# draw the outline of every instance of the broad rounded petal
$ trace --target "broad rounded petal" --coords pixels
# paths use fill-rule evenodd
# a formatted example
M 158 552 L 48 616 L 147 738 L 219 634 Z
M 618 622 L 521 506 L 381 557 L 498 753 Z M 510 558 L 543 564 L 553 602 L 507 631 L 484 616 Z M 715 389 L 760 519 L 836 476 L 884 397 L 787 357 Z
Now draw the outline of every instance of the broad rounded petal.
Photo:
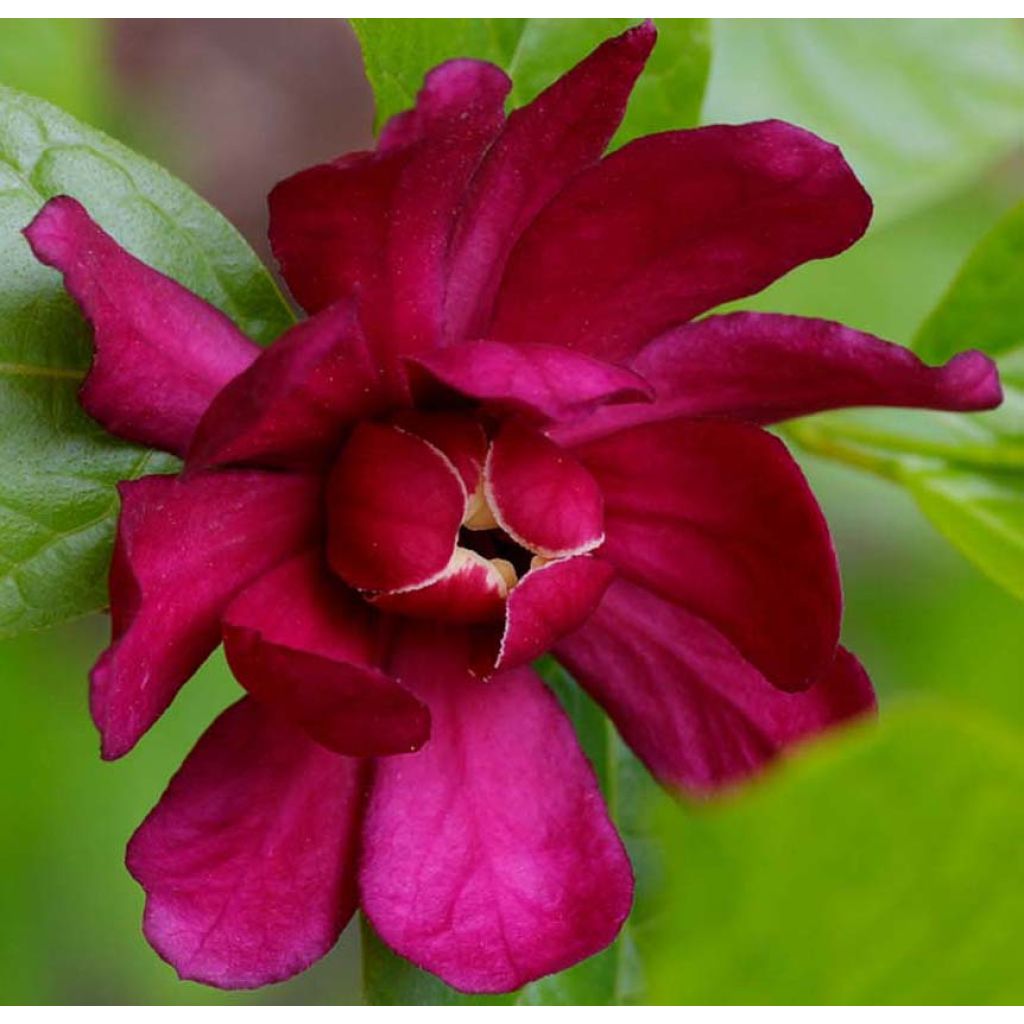
M 49 201 L 24 232 L 38 260 L 62 272 L 66 287 L 94 328 L 94 359 L 79 398 L 87 412 L 111 432 L 129 440 L 183 455 L 203 413 L 219 390 L 248 366 L 260 351 L 224 314 L 180 285 L 134 258 L 103 231 L 76 200 L 62 195 Z
M 332 754 L 263 709 L 247 697 L 224 712 L 195 746 L 158 804 L 130 840 L 126 865 L 148 894 L 143 927 L 152 947 L 186 979 L 229 989 L 250 988 L 281 981 L 302 971 L 330 950 L 356 906 L 355 876 L 363 777 L 360 762 Z
M 592 475 L 568 452 L 535 430 L 515 421 L 505 424 L 492 444 L 485 468 L 485 489 L 488 503 L 501 528 L 524 547 L 548 559 L 584 553 L 600 545 L 604 537 L 601 493 Z
M 201 421 L 187 456 L 190 469 L 229 464 L 285 465 L 319 463 L 337 451 L 345 430 L 356 420 L 384 411 L 399 398 L 400 390 L 389 377 L 373 345 L 366 338 L 350 303 L 337 303 L 291 329 L 217 395 Z
M 128 752 L 168 706 L 178 691 L 220 642 L 220 614 L 236 593 L 277 563 L 312 543 L 318 530 L 319 484 L 305 477 L 249 471 L 226 471 L 184 478 L 153 476 L 119 485 L 122 504 L 110 576 L 112 642 L 91 671 L 91 711 L 102 738 L 102 755 L 110 760 Z
M 617 579 L 586 626 L 559 643 L 554 654 L 611 716 L 626 741 L 657 778 L 665 784 L 705 792 L 753 774 L 793 745 L 853 718 L 873 713 L 875 700 L 870 681 L 855 658 L 841 647 L 819 681 L 802 693 L 784 693 L 775 688 L 709 623 L 639 587 Z
M 508 587 L 505 579 L 493 562 L 466 548 L 458 547 L 443 575 L 424 587 L 372 595 L 368 599 L 375 607 L 385 612 L 449 623 L 467 625 L 499 621 L 504 613 Z
M 630 424 L 682 416 L 715 416 L 766 424 L 831 409 L 856 406 L 898 406 L 972 412 L 998 406 L 1002 397 L 996 364 L 979 352 L 963 352 L 940 367 L 928 366 L 909 350 L 834 322 L 778 314 L 736 313 L 712 317 L 672 330 L 641 349 L 630 365 L 652 383 L 658 395 L 651 405 L 601 409 L 585 421 L 556 432 L 557 438 L 576 441 L 609 433 Z
M 331 577 L 318 552 L 285 561 L 242 592 L 225 611 L 223 621 L 225 652 L 234 676 L 257 699 L 329 749 L 350 756 L 378 756 L 418 750 L 430 735 L 429 711 L 421 703 L 376 666 L 381 642 L 375 616 L 358 596 Z
M 511 83 L 499 68 L 477 61 L 456 59 L 429 72 L 414 108 L 386 127 L 379 151 L 307 170 L 279 184 L 270 195 L 272 245 L 293 294 L 309 312 L 357 292 L 371 332 L 402 352 L 423 351 L 440 340 L 448 245 L 466 185 L 485 151 L 504 124 L 503 105 Z
M 657 35 L 652 23 L 647 22 L 603 43 L 589 56 L 525 106 L 513 112 L 472 181 L 452 244 L 450 280 L 446 308 L 446 336 L 452 341 L 481 334 L 510 249 L 537 213 L 569 180 L 600 157 L 622 119 L 632 86 L 643 68 Z
M 632 879 L 628 859 L 604 807 L 593 772 L 579 748 L 571 724 L 535 674 L 528 668 L 502 673 L 485 683 L 466 675 L 458 652 L 425 630 L 420 644 L 407 632 L 392 668 L 430 706 L 434 727 L 430 744 L 414 755 L 379 760 L 364 826 L 360 884 L 362 908 L 383 939 L 396 951 L 461 991 L 508 992 L 538 977 L 565 968 L 606 947 L 614 938 L 631 907 Z
M 468 494 L 472 494 L 479 483 L 489 446 L 489 442 L 485 430 L 477 418 L 468 413 L 445 411 L 427 412 L 416 409 L 402 410 L 392 418 L 392 422 L 403 429 L 422 438 L 444 453 L 456 468 L 462 480 Z
M 676 420 L 633 427 L 574 449 L 598 481 L 604 494 L 606 540 L 601 553 L 625 578 L 643 585 L 712 623 L 774 684 L 789 691 L 804 688 L 818 679 L 832 661 L 839 635 L 841 598 L 838 570 L 827 525 L 799 468 L 780 441 L 760 429 L 744 424 L 710 421 Z
M 549 563 L 528 572 L 509 594 L 505 629 L 496 666 L 499 670 L 525 664 L 547 652 L 560 639 L 583 625 L 598 605 L 614 574 L 612 567 L 599 558 L 585 555 Z
M 415 359 L 414 364 L 431 379 L 469 398 L 483 402 L 498 412 L 523 414 L 538 421 L 562 420 L 583 415 L 604 404 L 651 401 L 654 391 L 641 376 L 629 370 L 558 346 L 521 343 L 512 345 L 486 340 L 479 340 L 437 350 Z
M 355 428 L 333 467 L 327 484 L 328 559 L 333 570 L 353 587 L 370 591 L 393 590 L 422 586 L 444 572 L 455 549 L 458 531 L 466 508 L 467 495 L 458 473 L 449 459 L 426 441 L 399 428 L 364 421 Z
M 542 211 L 512 252 L 488 336 L 501 340 L 561 344 L 614 361 L 629 355 L 656 335 L 721 303 L 757 292 L 800 263 L 841 253 L 863 233 L 870 218 L 871 202 L 837 149 L 803 129 L 776 120 L 737 126 L 721 125 L 644 137 L 631 142 L 576 178 Z

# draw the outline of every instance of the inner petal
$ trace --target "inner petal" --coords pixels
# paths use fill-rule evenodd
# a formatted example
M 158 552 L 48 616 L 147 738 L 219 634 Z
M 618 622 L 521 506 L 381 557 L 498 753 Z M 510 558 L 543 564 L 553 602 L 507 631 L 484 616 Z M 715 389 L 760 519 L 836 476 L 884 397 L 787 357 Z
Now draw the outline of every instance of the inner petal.
M 445 572 L 455 550 L 459 527 L 466 513 L 467 495 L 462 479 L 451 460 L 427 441 L 396 426 L 364 421 L 356 427 L 331 469 L 326 491 L 328 532 L 327 553 L 331 568 L 350 585 L 363 591 L 393 591 L 425 585 Z
M 492 443 L 484 469 L 484 491 L 487 503 L 497 524 L 503 532 L 528 551 L 548 559 L 561 558 L 584 553 L 598 547 L 604 539 L 603 501 L 599 487 L 587 469 L 570 454 L 538 431 L 518 422 L 507 422 Z

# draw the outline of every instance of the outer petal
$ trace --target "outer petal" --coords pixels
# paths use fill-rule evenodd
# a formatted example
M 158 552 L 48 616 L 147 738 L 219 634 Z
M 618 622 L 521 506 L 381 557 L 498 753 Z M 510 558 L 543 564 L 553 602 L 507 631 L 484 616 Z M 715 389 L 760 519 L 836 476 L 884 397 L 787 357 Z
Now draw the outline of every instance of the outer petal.
M 624 738 L 653 773 L 666 784 L 704 791 L 735 781 L 760 769 L 791 745 L 845 721 L 874 711 L 875 701 L 870 681 L 854 657 L 840 647 L 834 663 L 810 689 L 798 694 L 782 693 L 770 685 L 717 630 L 705 621 L 625 581 L 615 581 L 587 625 L 558 645 L 555 654 L 575 677 L 610 714 Z
M 406 752 L 419 748 L 430 735 L 429 712 L 420 702 L 374 665 L 382 653 L 376 618 L 359 597 L 330 577 L 318 554 L 305 554 L 282 564 L 242 592 L 225 611 L 223 623 L 226 656 L 236 677 L 252 695 L 332 751 L 353 756 L 376 756 Z
M 570 722 L 533 672 L 526 668 L 500 674 L 485 684 L 464 674 L 459 655 L 442 635 L 431 645 L 422 633 L 417 643 L 409 633 L 392 667 L 431 707 L 434 728 L 431 742 L 418 754 L 379 761 L 364 828 L 360 883 L 362 907 L 384 940 L 395 950 L 457 988 L 474 992 L 506 992 L 545 974 L 566 968 L 612 942 L 630 908 L 633 882 L 626 854 L 605 810 L 593 773 L 578 747 Z
M 213 475 L 197 475 L 188 479 L 155 475 L 119 485 L 122 505 L 110 577 L 112 642 L 92 671 L 91 711 L 102 738 L 102 756 L 109 759 L 125 755 L 163 712 L 178 691 L 220 642 L 220 614 L 236 592 L 280 561 L 311 543 L 318 528 L 318 484 L 308 478 L 251 471 L 227 471 Z
M 328 752 L 247 698 L 228 709 L 201 738 L 159 803 L 130 840 L 127 867 L 147 892 L 144 929 L 156 951 L 175 967 L 181 977 L 224 988 L 249 988 L 283 980 L 307 968 L 331 948 L 355 908 L 355 865 L 362 786 L 360 763 Z
M 871 202 L 835 147 L 792 125 L 773 121 L 739 126 L 717 126 L 645 137 L 630 143 L 572 181 L 542 212 L 512 252 L 488 336 L 502 340 L 562 344 L 608 359 L 621 359 L 661 332 L 719 304 L 758 291 L 800 263 L 840 253 L 863 233 L 870 217 Z
M 388 377 L 382 360 L 364 334 L 350 303 L 338 303 L 296 326 L 260 355 L 256 362 L 220 392 L 201 421 L 189 451 L 189 464 L 192 469 L 234 463 L 273 465 L 321 462 L 337 451 L 345 430 L 357 419 L 379 413 L 397 401 L 400 391 Z
M 255 359 L 259 351 L 224 314 L 183 287 L 131 256 L 97 225 L 75 199 L 63 196 L 50 200 L 24 232 L 38 260 L 63 272 L 66 286 L 94 328 L 94 361 L 80 395 L 84 409 L 110 431 L 126 439 L 183 455 L 202 414 L 218 391 Z
M 484 339 L 438 350 L 417 358 L 414 363 L 431 378 L 466 397 L 485 402 L 499 412 L 516 412 L 538 420 L 562 420 L 582 415 L 606 403 L 651 401 L 653 390 L 641 376 L 631 371 L 558 346 L 523 344 L 511 345 Z
M 466 508 L 467 495 L 455 466 L 436 448 L 420 438 L 395 427 L 364 421 L 356 427 L 333 467 L 327 486 L 328 518 L 328 559 L 332 567 L 350 586 L 367 590 L 394 590 L 422 586 L 443 573 L 455 549 L 458 531 Z
M 530 571 L 509 594 L 505 629 L 496 666 L 499 670 L 525 664 L 545 653 L 562 637 L 583 625 L 598 605 L 614 574 L 610 565 L 599 558 L 585 555 L 549 563 Z
M 685 415 L 727 417 L 765 424 L 831 409 L 852 406 L 903 406 L 967 412 L 998 406 L 1002 396 L 995 364 L 980 352 L 963 352 L 941 367 L 927 366 L 910 350 L 830 321 L 775 314 L 736 313 L 712 317 L 674 329 L 642 348 L 630 365 L 654 385 L 658 398 L 652 405 L 600 410 L 588 420 L 556 434 L 561 439 L 599 436 L 630 424 Z
M 601 493 L 593 477 L 571 454 L 541 434 L 519 423 L 507 422 L 492 444 L 485 467 L 485 489 L 489 506 L 502 529 L 523 546 L 547 558 L 557 558 L 586 552 L 598 546 L 603 540 L 603 518 Z
M 807 687 L 832 663 L 839 633 L 841 597 L 837 566 L 826 523 L 799 468 L 779 440 L 749 425 L 708 421 L 675 420 L 632 428 L 574 449 L 598 481 L 604 494 L 606 541 L 601 553 L 623 575 L 713 623 L 775 685 L 792 690 Z
M 574 176 L 599 158 L 622 119 L 629 94 L 648 57 L 657 34 L 649 21 L 603 43 L 595 51 L 526 106 L 514 111 L 472 182 L 452 245 L 450 282 L 446 310 L 446 335 L 451 341 L 482 334 L 506 259 L 517 239 L 542 207 Z
M 301 303 L 311 312 L 358 291 L 372 331 L 403 352 L 424 350 L 439 340 L 446 278 L 445 260 L 452 229 L 467 183 L 485 151 L 504 123 L 503 105 L 510 83 L 498 68 L 477 61 L 459 60 L 442 65 L 428 74 L 414 110 L 400 116 L 386 127 L 378 154 L 346 159 L 300 173 L 277 186 L 270 196 L 272 244 L 290 288 Z

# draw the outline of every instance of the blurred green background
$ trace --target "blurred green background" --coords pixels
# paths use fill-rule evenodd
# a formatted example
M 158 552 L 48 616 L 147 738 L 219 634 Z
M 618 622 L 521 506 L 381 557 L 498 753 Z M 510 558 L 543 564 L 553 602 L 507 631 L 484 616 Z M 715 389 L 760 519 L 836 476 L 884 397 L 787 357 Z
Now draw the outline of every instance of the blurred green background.
M 845 642 L 861 656 L 881 694 L 883 725 L 820 744 L 756 786 L 716 806 L 690 808 L 668 825 L 674 938 L 661 937 L 648 968 L 656 997 L 704 1002 L 1012 1002 L 1024 999 L 1017 940 L 1023 915 L 1021 799 L 1024 715 L 1024 607 L 983 577 L 938 537 L 901 491 L 845 469 L 805 460 L 835 533 L 846 590 Z M 741 120 L 773 114 L 805 123 L 841 145 L 877 199 L 878 217 L 867 238 L 845 256 L 798 271 L 747 306 L 826 316 L 907 343 L 976 242 L 1024 191 L 1024 46 L 1019 25 L 988 23 L 843 23 L 843 30 L 819 24 L 716 22 L 705 120 Z M 86 671 L 105 641 L 106 621 L 91 619 L 0 643 L 3 689 L 0 854 L 0 1003 L 344 1003 L 359 999 L 358 937 L 354 928 L 322 963 L 293 982 L 254 993 L 225 994 L 179 981 L 140 938 L 141 894 L 123 868 L 123 846 L 197 736 L 238 691 L 218 657 L 208 664 L 132 756 L 103 765 L 87 711 Z M 225 212 L 264 253 L 264 195 L 289 170 L 369 143 L 373 108 L 354 37 L 343 22 L 7 22 L 0 26 L 0 82 L 41 95 L 164 163 Z

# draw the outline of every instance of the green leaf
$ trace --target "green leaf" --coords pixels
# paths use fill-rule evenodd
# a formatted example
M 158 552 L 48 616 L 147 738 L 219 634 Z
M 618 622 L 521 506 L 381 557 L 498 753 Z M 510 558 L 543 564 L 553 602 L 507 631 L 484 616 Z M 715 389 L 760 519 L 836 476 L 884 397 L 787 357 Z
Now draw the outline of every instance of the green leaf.
M 0 37 L 0 84 L 30 93 L 53 103 L 74 116 L 99 125 L 108 119 L 110 111 L 110 85 L 104 51 L 103 26 L 99 21 L 88 19 L 5 19 Z
M 903 479 L 923 512 L 938 530 L 967 557 L 994 580 L 1018 598 L 1024 599 L 1024 473 L 1000 473 L 931 468 L 906 471 Z
M 970 255 L 936 308 L 922 325 L 912 345 L 924 359 L 935 362 L 945 361 L 965 347 L 979 348 L 995 357 L 1005 356 L 1024 348 L 1024 201 L 1008 212 Z
M 362 47 L 367 74 L 375 93 L 378 127 L 397 112 L 412 106 L 426 72 L 443 61 L 458 57 L 471 57 L 490 61 L 504 68 L 513 79 L 512 106 L 525 104 L 606 39 L 637 23 L 637 19 L 610 19 L 351 19 Z M 698 116 L 710 59 L 708 25 L 704 19 L 658 19 L 659 42 L 633 94 L 625 120 L 615 140 L 617 144 L 654 131 L 691 126 Z
M 954 192 L 1020 143 L 1024 111 L 1024 30 L 1011 20 L 727 20 L 713 22 L 714 61 L 704 109 L 705 122 L 738 122 L 770 117 L 794 121 L 839 144 L 876 202 L 876 223 L 886 222 Z
M 63 289 L 59 274 L 35 262 L 21 233 L 48 197 L 72 194 L 129 250 L 223 309 L 250 337 L 266 343 L 291 322 L 291 315 L 268 273 L 236 231 L 188 188 L 155 165 L 42 101 L 0 86 L 0 462 L 5 467 L 0 482 L 0 636 L 49 625 L 106 605 L 106 571 L 117 504 L 114 486 L 118 480 L 174 468 L 174 459 L 125 444 L 107 435 L 82 413 L 75 394 L 90 362 L 89 335 L 82 317 Z
M 1019 737 L 986 720 L 974 720 L 961 709 L 921 704 L 890 711 L 881 722 L 812 748 L 760 784 L 731 799 L 703 808 L 666 810 L 663 820 L 667 890 L 660 890 L 657 922 L 642 940 L 654 1001 L 675 1003 L 798 1004 L 1015 1004 L 1024 997 L 1018 937 L 1024 904 L 1024 764 Z

